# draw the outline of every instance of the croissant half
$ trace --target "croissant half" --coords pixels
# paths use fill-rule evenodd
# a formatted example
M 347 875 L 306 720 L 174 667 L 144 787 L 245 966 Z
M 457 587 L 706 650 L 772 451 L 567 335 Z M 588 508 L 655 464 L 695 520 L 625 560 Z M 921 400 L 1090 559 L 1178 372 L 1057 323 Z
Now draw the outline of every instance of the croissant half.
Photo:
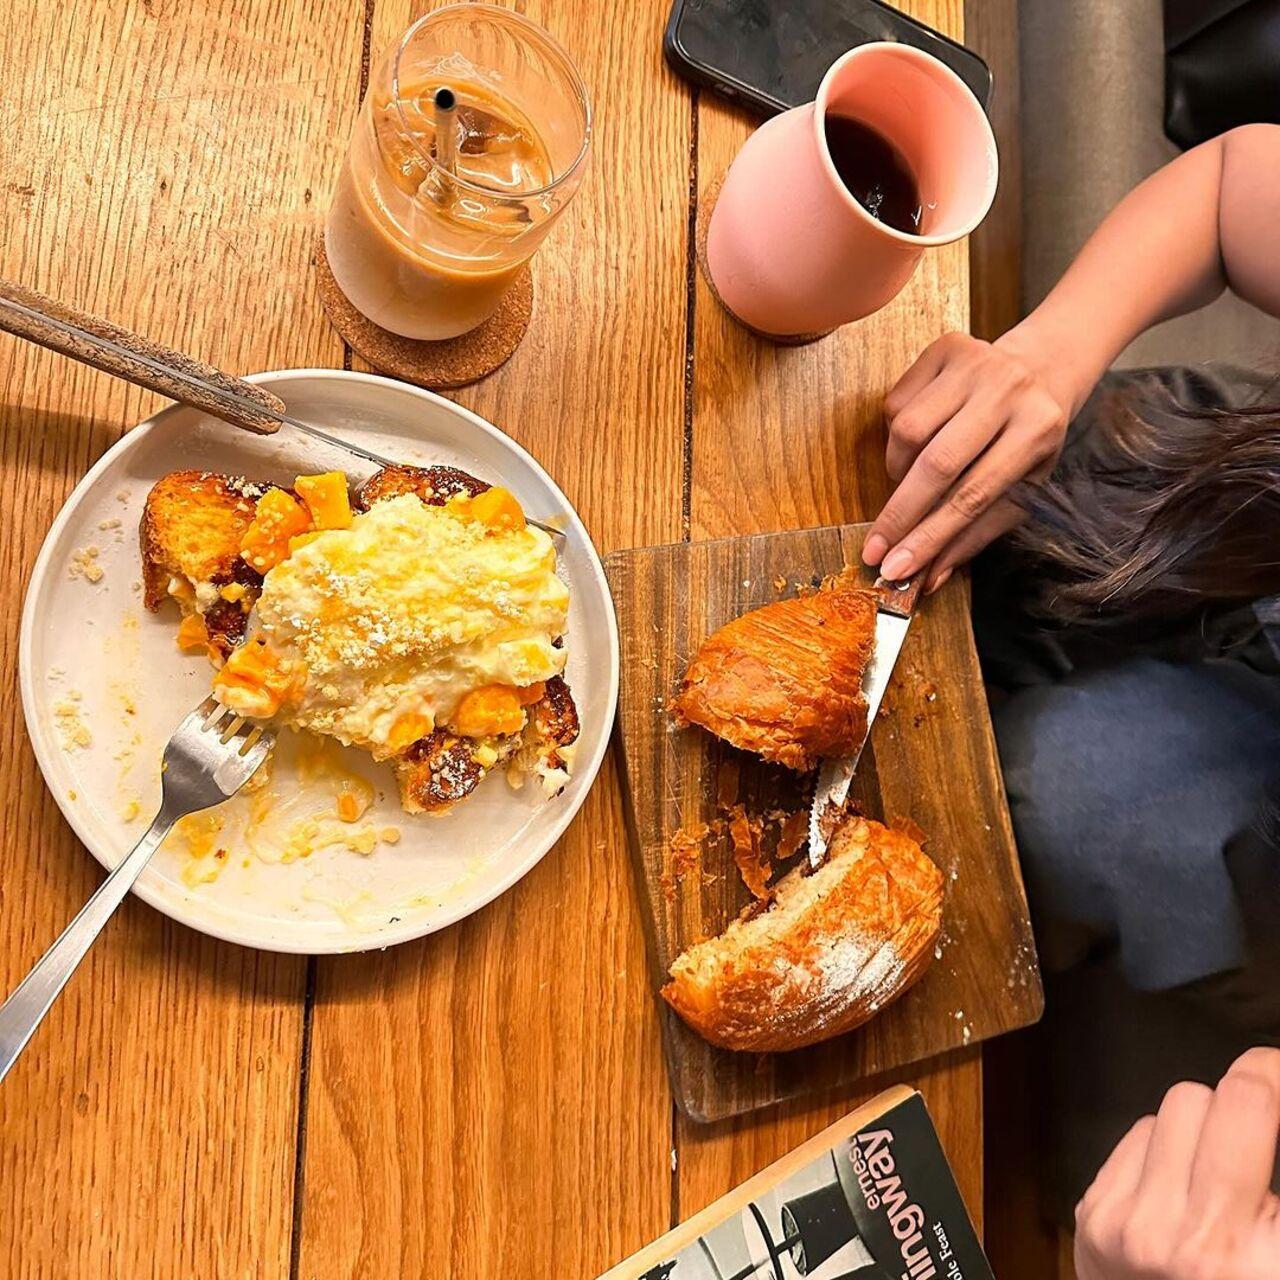
M 734 619 L 708 637 L 692 659 L 671 710 L 678 724 L 697 724 L 736 746 L 801 772 L 812 768 L 824 757 L 850 754 L 862 740 L 866 729 L 866 703 L 861 691 L 863 673 L 872 653 L 877 602 L 876 593 L 839 577 L 813 595 L 775 602 Z
M 931 962 L 942 921 L 943 875 L 910 835 L 858 816 L 847 816 L 833 834 L 827 861 L 816 872 L 799 865 L 782 878 L 767 909 L 749 908 L 719 936 L 693 945 L 676 959 L 661 994 L 686 1023 L 711 1043 L 726 1049 L 759 1052 L 794 1050 L 838 1035 L 863 1024 L 917 981 Z

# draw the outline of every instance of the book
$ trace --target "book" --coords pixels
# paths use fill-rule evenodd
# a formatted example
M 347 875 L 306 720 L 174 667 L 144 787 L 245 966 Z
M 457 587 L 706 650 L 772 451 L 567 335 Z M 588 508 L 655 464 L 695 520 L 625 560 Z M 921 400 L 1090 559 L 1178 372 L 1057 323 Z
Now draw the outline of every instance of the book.
M 922 1097 L 904 1086 L 886 1092 L 814 1137 L 603 1276 L 599 1280 L 881 1280 L 994 1280 Z

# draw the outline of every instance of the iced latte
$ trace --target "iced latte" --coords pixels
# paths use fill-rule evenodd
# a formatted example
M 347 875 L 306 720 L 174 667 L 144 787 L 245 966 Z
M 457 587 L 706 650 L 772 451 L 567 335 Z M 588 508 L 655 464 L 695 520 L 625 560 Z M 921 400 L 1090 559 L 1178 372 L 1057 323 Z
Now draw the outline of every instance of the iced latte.
M 544 31 L 511 11 L 468 4 L 436 11 L 417 23 L 384 57 L 372 79 L 338 182 L 325 227 L 326 254 L 336 281 L 353 304 L 377 325 L 413 339 L 442 340 L 468 332 L 489 317 L 578 185 L 589 138 L 589 113 L 583 87 L 567 57 Z

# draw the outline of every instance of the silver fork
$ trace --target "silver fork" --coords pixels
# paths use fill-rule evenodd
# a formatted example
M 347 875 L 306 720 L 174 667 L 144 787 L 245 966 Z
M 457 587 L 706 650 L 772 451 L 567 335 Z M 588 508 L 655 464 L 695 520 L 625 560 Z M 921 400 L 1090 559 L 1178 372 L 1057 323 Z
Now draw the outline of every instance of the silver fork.
M 91 945 L 175 823 L 184 816 L 220 804 L 238 791 L 264 761 L 275 738 L 269 730 L 236 715 L 210 697 L 183 719 L 168 742 L 163 755 L 161 807 L 146 834 L 112 872 L 0 1009 L 0 1081 L 4 1078 Z

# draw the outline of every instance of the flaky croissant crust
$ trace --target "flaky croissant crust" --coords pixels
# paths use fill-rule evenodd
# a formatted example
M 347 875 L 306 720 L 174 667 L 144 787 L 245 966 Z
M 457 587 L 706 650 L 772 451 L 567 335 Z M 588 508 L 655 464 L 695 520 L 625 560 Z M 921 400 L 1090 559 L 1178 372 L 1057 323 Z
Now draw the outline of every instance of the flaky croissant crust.
M 810 596 L 778 601 L 742 615 L 714 632 L 695 653 L 671 709 L 678 723 L 699 725 L 736 746 L 798 771 L 812 769 L 822 757 L 848 755 L 861 742 L 866 730 L 866 704 L 861 691 L 862 676 L 872 651 L 877 600 L 875 593 L 840 577 Z
M 777 885 L 773 902 L 766 911 L 736 920 L 719 936 L 691 946 L 674 963 L 662 995 L 688 1025 L 716 1046 L 738 1051 L 775 1052 L 801 1048 L 849 1031 L 867 1021 L 916 982 L 931 962 L 942 923 L 943 875 L 909 834 L 860 817 L 850 817 L 834 832 L 826 864 L 810 877 L 803 866 L 793 869 Z

